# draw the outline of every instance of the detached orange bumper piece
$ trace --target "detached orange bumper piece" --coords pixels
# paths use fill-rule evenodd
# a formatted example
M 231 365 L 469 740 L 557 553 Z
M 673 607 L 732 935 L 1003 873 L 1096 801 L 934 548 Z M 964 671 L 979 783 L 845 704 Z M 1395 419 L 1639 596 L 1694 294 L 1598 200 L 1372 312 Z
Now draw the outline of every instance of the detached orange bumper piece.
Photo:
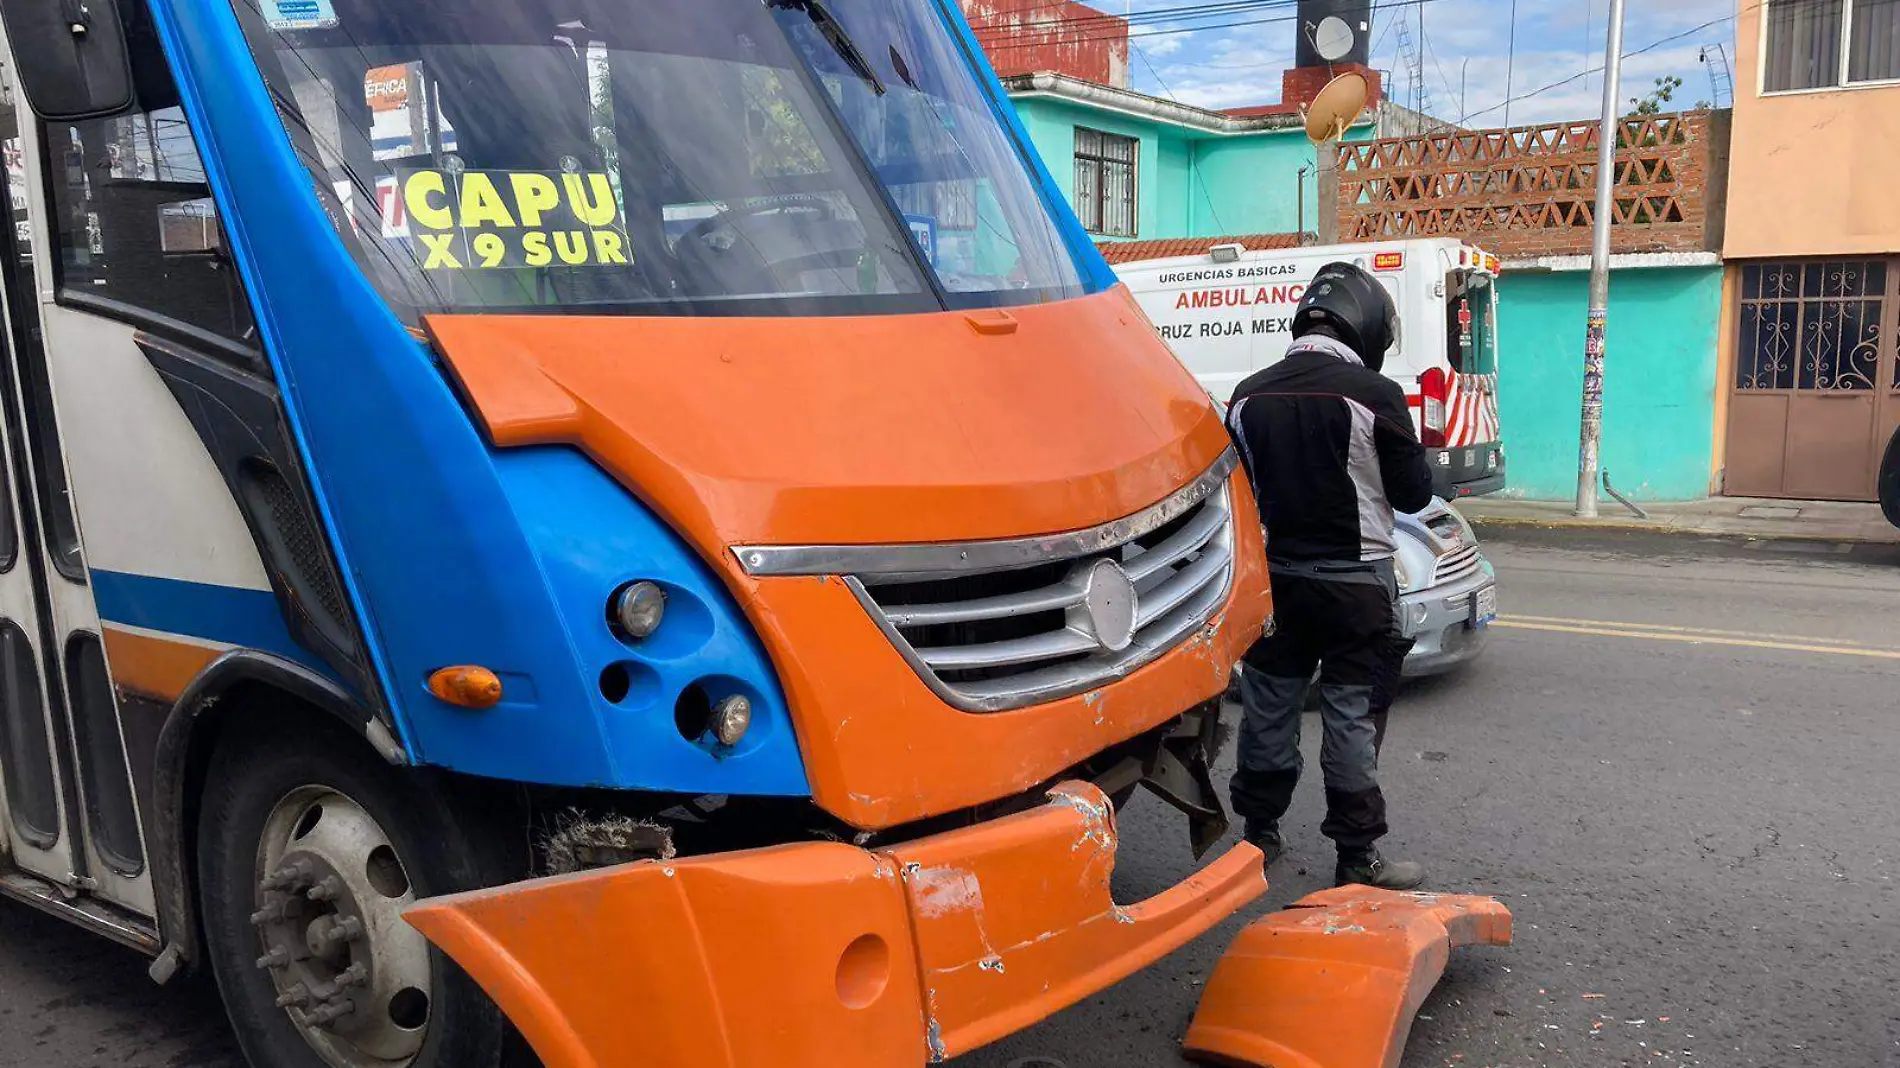
M 1513 917 L 1502 903 L 1488 897 L 1382 891 L 1358 885 L 1319 892 L 1246 928 L 1218 964 L 1184 1042 L 1189 1057 L 1221 1064 L 1293 1068 L 1398 1068 L 1414 1016 L 1442 974 L 1452 948 L 1473 944 L 1509 945 Z
M 1259 851 L 1240 845 L 1189 879 L 1138 906 L 1117 907 L 1108 892 L 1118 842 L 1111 806 L 1095 786 L 1070 782 L 1054 789 L 1043 807 L 878 851 L 819 842 L 667 862 L 645 862 L 422 901 L 405 917 L 476 979 L 523 1033 L 548 1068 L 905 1068 L 961 1054 L 1033 1023 L 1130 974 L 1195 937 L 1266 889 Z

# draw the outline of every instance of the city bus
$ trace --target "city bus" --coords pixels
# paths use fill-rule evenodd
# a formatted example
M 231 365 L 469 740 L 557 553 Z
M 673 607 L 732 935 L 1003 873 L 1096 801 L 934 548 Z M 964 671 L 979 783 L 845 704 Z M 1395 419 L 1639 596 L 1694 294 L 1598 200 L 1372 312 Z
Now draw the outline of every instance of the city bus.
M 1257 849 L 1214 851 L 1226 822 L 1207 767 L 1229 671 L 1269 612 L 1259 522 L 1220 415 L 1103 263 L 1035 157 L 962 18 L 946 0 L 0 0 L 0 125 L 15 220 L 0 251 L 0 683 L 0 894 L 147 953 L 152 977 L 213 976 L 243 1053 L 256 1068 L 481 1068 L 528 1047 L 545 1065 L 889 1065 L 958 1056 L 1091 995 L 1202 933 L 1265 890 Z M 1204 865 L 1145 902 L 1114 900 L 1115 807 L 1146 793 L 1177 807 Z
M 1387 356 L 1381 372 L 1405 389 L 1420 439 L 1430 452 L 1436 494 L 1449 500 L 1498 492 L 1508 481 L 1503 431 L 1498 404 L 1498 256 L 1457 239 L 1424 239 L 1265 250 L 1210 237 L 1205 254 L 1131 261 L 1116 268 L 1171 348 L 1214 396 L 1225 401 L 1243 379 L 1281 359 L 1291 339 L 1290 322 L 1309 281 L 1328 262 L 1352 261 L 1372 272 L 1391 292 L 1401 318 L 1401 340 Z

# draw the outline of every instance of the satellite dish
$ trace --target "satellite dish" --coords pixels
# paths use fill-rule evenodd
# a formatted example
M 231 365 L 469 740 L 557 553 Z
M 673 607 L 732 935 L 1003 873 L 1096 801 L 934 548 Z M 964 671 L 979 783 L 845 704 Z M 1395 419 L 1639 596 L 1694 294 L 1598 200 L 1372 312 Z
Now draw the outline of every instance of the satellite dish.
M 1359 73 L 1350 71 L 1333 79 L 1316 97 L 1306 112 L 1306 128 L 1310 139 L 1317 144 L 1340 138 L 1350 125 L 1358 119 L 1366 107 L 1370 92 L 1369 82 Z
M 1312 29 L 1312 42 L 1316 53 L 1328 63 L 1335 62 L 1351 53 L 1355 44 L 1355 34 L 1350 25 L 1337 16 L 1327 16 Z

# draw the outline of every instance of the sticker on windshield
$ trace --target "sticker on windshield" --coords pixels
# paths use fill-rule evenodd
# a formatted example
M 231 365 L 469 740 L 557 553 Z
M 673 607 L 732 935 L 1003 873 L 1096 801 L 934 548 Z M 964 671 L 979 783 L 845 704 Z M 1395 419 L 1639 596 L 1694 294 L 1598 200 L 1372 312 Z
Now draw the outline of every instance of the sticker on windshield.
M 906 214 L 904 218 L 912 237 L 921 251 L 926 263 L 934 267 L 937 263 L 938 247 L 937 218 L 930 216 Z
M 400 229 L 417 240 L 417 254 L 425 271 L 561 266 L 626 266 L 633 260 L 611 183 L 606 173 L 419 169 L 396 171 L 400 194 L 386 205 L 383 219 L 388 230 Z
M 304 30 L 333 28 L 340 24 L 331 0 L 261 0 L 261 6 L 267 25 L 274 30 Z

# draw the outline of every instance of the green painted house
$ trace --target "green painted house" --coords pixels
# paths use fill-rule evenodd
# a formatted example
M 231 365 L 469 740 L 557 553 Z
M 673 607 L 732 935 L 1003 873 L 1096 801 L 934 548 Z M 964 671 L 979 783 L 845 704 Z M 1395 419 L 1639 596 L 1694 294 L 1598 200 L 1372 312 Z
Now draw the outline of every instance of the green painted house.
M 1323 69 L 1286 71 L 1283 104 L 1215 112 L 1048 70 L 1011 74 L 1002 78 L 1032 140 L 1084 223 L 1105 247 L 1139 241 L 1139 257 L 1200 253 L 1202 239 L 1283 234 L 1289 243 L 1320 230 L 1316 155 L 1295 105 L 1326 82 Z M 1678 196 L 1689 208 L 1615 229 L 1603 458 L 1620 491 L 1645 501 L 1706 498 L 1718 486 L 1717 373 L 1723 301 L 1719 197 L 1689 202 L 1682 189 L 1643 189 L 1633 194 Z M 1500 289 L 1500 409 L 1510 467 L 1509 497 L 1568 500 L 1576 489 L 1590 230 L 1573 205 L 1589 191 L 1538 194 L 1485 208 L 1519 211 L 1522 222 L 1471 235 L 1444 213 L 1473 206 L 1426 181 L 1422 195 L 1386 211 L 1341 212 L 1342 241 L 1418 235 L 1462 236 L 1503 256 L 1506 270 Z M 1487 137 L 1507 145 L 1486 167 L 1496 188 L 1517 188 L 1520 174 L 1549 164 L 1533 143 L 1556 127 L 1461 132 L 1379 98 L 1374 73 L 1374 101 L 1343 138 L 1348 144 L 1407 137 L 1411 147 Z M 1654 149 L 1675 154 L 1683 188 L 1694 172 L 1685 161 L 1719 158 L 1706 130 L 1693 142 Z M 1442 174 L 1471 168 L 1469 154 L 1436 168 Z
M 1208 110 L 1044 70 L 1002 79 L 1034 144 L 1090 230 L 1106 241 L 1314 231 L 1318 218 L 1317 156 L 1297 108 L 1267 107 L 1224 112 Z M 1371 106 L 1347 133 L 1346 140 L 1363 140 L 1417 130 L 1417 114 L 1384 102 Z

